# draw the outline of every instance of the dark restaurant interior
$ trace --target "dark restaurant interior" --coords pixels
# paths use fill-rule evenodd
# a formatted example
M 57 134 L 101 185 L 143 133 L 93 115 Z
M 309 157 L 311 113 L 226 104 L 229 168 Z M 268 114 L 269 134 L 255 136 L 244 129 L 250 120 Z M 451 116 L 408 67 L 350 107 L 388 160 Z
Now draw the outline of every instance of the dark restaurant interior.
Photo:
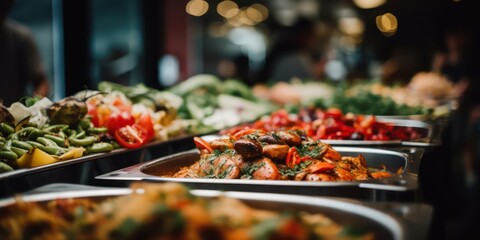
M 419 73 L 426 72 L 444 74 L 455 89 L 460 89 L 454 112 L 444 123 L 441 137 L 442 145 L 425 152 L 419 170 L 420 202 L 431 205 L 433 209 L 427 239 L 459 239 L 475 236 L 480 225 L 480 123 L 479 72 L 480 62 L 476 57 L 480 52 L 476 44 L 480 39 L 480 22 L 477 17 L 478 3 L 473 0 L 341 0 L 337 1 L 321 0 L 181 0 L 171 1 L 131 0 L 73 1 L 51 0 L 1 0 L 12 7 L 2 6 L 7 12 L 7 19 L 20 23 L 32 32 L 45 72 L 48 88 L 45 96 L 57 101 L 86 89 L 96 89 L 99 82 L 108 81 L 128 86 L 140 84 L 159 90 L 167 89 L 195 75 L 206 74 L 217 76 L 220 80 L 237 79 L 253 89 L 260 84 L 271 86 L 277 83 L 286 83 L 293 79 L 332 84 L 334 86 L 374 81 L 390 86 L 405 86 Z M 24 83 L 23 89 L 9 100 L 5 98 L 3 104 L 8 106 L 25 95 L 32 94 L 34 86 L 30 83 Z M 7 95 L 10 88 L 3 86 L 1 93 Z M 12 63 L 2 58 L 1 65 L 8 66 Z M 4 84 L 11 81 L 0 76 Z

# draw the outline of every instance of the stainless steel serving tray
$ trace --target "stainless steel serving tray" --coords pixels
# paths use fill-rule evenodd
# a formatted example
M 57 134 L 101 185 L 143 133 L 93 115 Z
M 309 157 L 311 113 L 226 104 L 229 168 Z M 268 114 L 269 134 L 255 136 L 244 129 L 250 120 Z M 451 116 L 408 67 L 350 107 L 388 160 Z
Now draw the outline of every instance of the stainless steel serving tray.
M 193 195 L 208 198 L 222 196 L 238 199 L 250 206 L 255 208 L 279 211 L 306 211 L 312 213 L 320 213 L 325 215 L 341 225 L 354 227 L 360 229 L 373 232 L 377 239 L 392 239 L 396 240 L 427 239 L 433 209 L 430 205 L 409 203 L 376 203 L 337 198 L 290 195 L 266 193 L 256 193 L 198 189 L 190 191 Z M 114 197 L 129 194 L 133 191 L 128 188 L 118 188 L 96 187 L 74 184 L 51 184 L 21 194 L 23 201 L 32 202 L 43 202 L 57 199 L 82 198 L 104 199 L 106 197 Z M 11 204 L 16 200 L 12 197 L 0 199 L 0 208 L 5 207 Z
M 322 195 L 348 197 L 370 198 L 372 193 L 368 191 L 392 191 L 397 192 L 416 191 L 418 187 L 418 182 L 417 178 L 420 161 L 423 150 L 415 148 L 409 149 L 416 157 L 409 153 L 384 149 L 379 149 L 355 147 L 333 147 L 343 156 L 357 156 L 361 153 L 365 158 L 369 167 L 380 167 L 383 163 L 389 171 L 396 172 L 399 168 L 403 169 L 400 175 L 383 179 L 374 179 L 362 181 L 330 182 L 318 182 L 275 180 L 226 179 L 203 179 L 162 177 L 178 171 L 181 167 L 188 166 L 192 164 L 199 159 L 199 151 L 195 149 L 190 150 L 164 157 L 145 163 L 138 164 L 94 177 L 97 179 L 102 180 L 137 181 L 139 180 L 168 181 L 185 183 L 197 188 L 202 188 L 241 191 L 273 192 L 280 193 L 292 193 L 306 195 Z

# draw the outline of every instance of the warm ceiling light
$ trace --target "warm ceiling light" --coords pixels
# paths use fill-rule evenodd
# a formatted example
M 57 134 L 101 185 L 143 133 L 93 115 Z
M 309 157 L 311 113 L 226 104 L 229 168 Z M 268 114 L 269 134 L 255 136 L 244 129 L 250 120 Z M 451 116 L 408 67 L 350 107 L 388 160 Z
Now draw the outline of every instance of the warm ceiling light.
M 255 22 L 251 19 L 248 17 L 247 12 L 247 8 L 242 8 L 238 15 L 240 22 L 242 25 L 246 25 L 250 26 L 255 25 Z
M 269 11 L 267 7 L 266 7 L 262 4 L 257 3 L 252 5 L 251 4 L 250 8 L 255 9 L 261 13 L 262 19 L 261 21 L 263 21 L 267 19 L 269 15 Z
M 251 20 L 256 23 L 263 21 L 263 17 L 261 12 L 256 9 L 256 8 L 249 7 L 244 11 L 246 12 L 246 16 Z
M 222 16 L 226 18 L 230 18 L 235 16 L 238 12 L 239 11 L 237 3 L 234 2 L 229 0 L 227 0 L 220 2 L 217 6 L 217 13 Z
M 192 0 L 188 2 L 186 6 L 186 12 L 191 15 L 196 16 L 200 16 L 204 15 L 207 11 L 209 7 L 208 3 L 206 1 L 202 0 Z
M 389 13 L 385 13 L 387 14 L 380 15 L 376 17 L 376 23 L 377 27 L 383 34 L 387 36 L 391 36 L 394 35 L 397 30 L 398 26 L 398 22 L 396 17 L 393 14 Z
M 365 9 L 369 9 L 381 6 L 382 5 L 387 1 L 385 0 L 353 0 L 354 4 L 360 8 Z
M 339 29 L 344 33 L 348 35 L 358 35 L 363 33 L 364 31 L 364 25 L 362 21 L 359 18 L 355 17 L 344 17 L 346 18 L 341 18 L 339 21 Z

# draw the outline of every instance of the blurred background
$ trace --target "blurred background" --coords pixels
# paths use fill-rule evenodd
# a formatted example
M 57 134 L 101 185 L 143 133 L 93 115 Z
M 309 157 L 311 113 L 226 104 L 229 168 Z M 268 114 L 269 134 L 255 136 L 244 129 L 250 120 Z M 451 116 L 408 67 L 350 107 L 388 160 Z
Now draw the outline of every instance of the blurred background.
M 178 0 L 172 1 L 134 0 L 69 1 L 55 0 L 16 0 L 7 17 L 29 27 L 33 33 L 47 74 L 50 99 L 58 100 L 87 88 L 94 89 L 100 81 L 105 80 L 130 85 L 142 83 L 161 90 L 196 74 L 207 73 L 217 75 L 223 79 L 237 78 L 251 86 L 261 83 L 288 81 L 295 77 L 317 81 L 350 82 L 377 79 L 386 84 L 401 84 L 409 82 L 416 73 L 423 71 L 443 72 L 452 83 L 468 82 L 468 87 L 461 98 L 458 112 L 445 132 L 443 151 L 436 154 L 427 171 L 437 172 L 428 178 L 437 184 L 431 189 L 426 189 L 426 202 L 434 205 L 437 213 L 434 223 L 437 228 L 435 239 L 457 236 L 474 230 L 479 225 L 477 217 L 479 199 L 478 174 L 479 170 L 478 137 L 480 130 L 478 100 L 479 64 L 477 43 L 479 39 L 478 3 L 474 0 L 289 0 Z
M 413 1 L 383 0 L 357 0 L 327 1 L 323 0 L 229 1 L 212 0 L 206 1 L 148 1 L 121 0 L 83 1 L 41 0 L 15 0 L 9 17 L 28 26 L 33 32 L 48 74 L 52 94 L 57 99 L 81 90 L 86 86 L 94 88 L 101 79 L 129 84 L 141 82 L 160 88 L 166 87 L 199 73 L 210 73 L 225 77 L 236 75 L 251 85 L 258 81 L 279 80 L 265 74 L 265 68 L 273 68 L 270 55 L 280 55 L 281 51 L 304 51 L 310 53 L 315 69 L 305 77 L 318 79 L 347 80 L 381 78 L 386 82 L 407 81 L 418 71 L 434 70 L 437 57 L 460 45 L 465 48 L 474 47 L 473 38 L 478 39 L 478 22 L 474 19 L 476 9 L 472 0 Z

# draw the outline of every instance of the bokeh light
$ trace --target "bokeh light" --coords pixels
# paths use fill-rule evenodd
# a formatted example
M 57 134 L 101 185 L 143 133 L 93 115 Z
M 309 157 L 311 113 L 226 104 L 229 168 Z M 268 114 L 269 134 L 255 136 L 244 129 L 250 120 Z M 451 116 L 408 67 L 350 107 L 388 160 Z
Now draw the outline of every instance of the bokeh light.
M 220 2 L 217 6 L 217 13 L 223 17 L 227 18 L 231 18 L 238 14 L 239 9 L 237 3 L 234 2 L 229 0 L 227 0 Z
M 369 9 L 378 7 L 382 5 L 387 1 L 385 0 L 353 0 L 354 4 L 360 8 L 365 9 Z
M 186 6 L 186 12 L 191 15 L 194 16 L 201 16 L 205 14 L 208 10 L 209 6 L 208 2 L 207 2 L 203 0 L 192 0 L 188 2 Z
M 393 36 L 396 32 L 398 28 L 398 21 L 396 17 L 392 14 L 390 13 L 385 13 L 387 14 L 380 15 L 376 17 L 376 25 L 379 30 L 386 36 Z

